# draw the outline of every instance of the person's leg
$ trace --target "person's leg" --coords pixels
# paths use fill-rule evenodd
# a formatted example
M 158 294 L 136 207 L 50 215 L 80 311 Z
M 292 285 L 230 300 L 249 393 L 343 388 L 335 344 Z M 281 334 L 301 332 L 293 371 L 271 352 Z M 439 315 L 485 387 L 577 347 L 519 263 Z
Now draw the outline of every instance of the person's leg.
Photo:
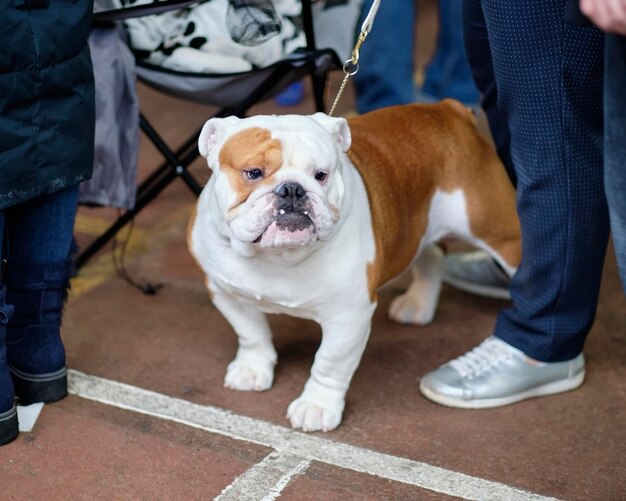
M 496 324 L 495 335 L 534 359 L 546 362 L 564 361 L 579 356 L 594 319 L 608 237 L 608 215 L 603 189 L 602 143 L 603 139 L 602 112 L 603 32 L 593 27 L 580 27 L 567 24 L 563 17 L 565 1 L 561 0 L 524 2 L 512 0 L 483 0 L 483 7 L 489 33 L 497 85 L 499 106 L 507 118 L 511 135 L 511 152 L 517 176 L 518 211 L 522 228 L 522 262 L 512 282 L 513 308 L 503 311 Z
M 424 102 L 435 102 L 442 99 L 443 89 L 443 84 L 446 77 L 446 63 L 450 50 L 450 40 L 449 36 L 445 36 L 450 30 L 443 24 L 442 5 L 443 1 L 438 1 L 438 19 L 439 23 L 435 51 L 424 70 L 424 80 L 421 87 L 417 95 L 418 100 Z
M 497 106 L 497 90 L 487 29 L 480 0 L 463 0 L 463 9 L 462 14 L 465 48 L 472 76 L 476 85 L 482 96 L 481 105 L 487 117 L 491 134 L 499 156 L 505 167 L 514 186 L 516 183 L 516 176 L 511 157 L 510 144 L 510 133 L 506 119 Z
M 23 405 L 37 401 L 55 401 L 67 395 L 67 385 L 64 350 L 60 335 L 61 314 L 69 281 L 69 255 L 77 203 L 78 187 L 74 186 L 55 193 L 39 197 L 6 210 L 7 244 L 7 264 L 4 282 L 7 288 L 7 302 L 15 307 L 15 312 L 7 328 L 7 358 L 13 379 L 16 395 Z
M 18 434 L 18 429 L 17 414 L 14 399 L 14 389 L 6 358 L 6 326 L 12 315 L 13 310 L 12 306 L 6 304 L 6 290 L 2 282 L 2 264 L 0 259 L 0 445 L 6 444 L 16 438 Z M 4 228 L 4 212 L 0 209 L 0 258 L 2 257 L 2 248 Z
M 605 188 L 609 209 L 612 235 L 623 287 L 626 294 L 626 114 L 626 36 L 608 35 L 606 43 L 605 82 L 605 102 L 604 106 L 605 118 Z
M 357 112 L 363 113 L 387 106 L 410 103 L 415 101 L 415 92 L 413 80 L 413 55 L 414 11 L 413 0 L 382 1 L 372 28 L 360 51 L 360 68 L 354 79 L 356 91 Z M 365 0 L 362 7 L 362 15 L 357 26 L 359 30 L 374 0 Z
M 422 92 L 427 96 L 431 96 L 437 100 L 447 98 L 454 98 L 467 105 L 474 106 L 479 102 L 479 94 L 471 74 L 464 46 L 462 18 L 462 3 L 458 0 L 439 0 L 439 31 L 437 47 L 434 58 L 427 67 Z
M 513 307 L 499 314 L 493 337 L 475 350 L 422 378 L 421 391 L 434 400 L 443 394 L 448 405 L 469 406 L 492 406 L 571 389 L 581 384 L 584 377 L 583 344 L 594 319 L 608 235 L 608 214 L 603 188 L 602 147 L 602 91 L 603 33 L 592 27 L 573 27 L 564 23 L 564 0 L 520 2 L 513 0 L 484 0 L 482 4 L 489 36 L 500 107 L 507 119 L 511 136 L 511 153 L 517 176 L 518 209 L 522 231 L 522 262 L 512 281 Z

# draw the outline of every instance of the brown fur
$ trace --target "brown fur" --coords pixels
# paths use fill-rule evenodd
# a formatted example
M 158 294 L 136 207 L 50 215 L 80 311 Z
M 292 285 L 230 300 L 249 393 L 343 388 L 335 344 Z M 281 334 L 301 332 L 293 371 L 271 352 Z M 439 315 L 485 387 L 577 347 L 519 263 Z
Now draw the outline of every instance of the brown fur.
M 231 186 L 236 195 L 236 201 L 229 210 L 233 209 L 245 201 L 260 183 L 264 182 L 281 167 L 283 161 L 282 154 L 282 144 L 280 140 L 271 138 L 271 131 L 257 127 L 252 127 L 240 131 L 226 140 L 219 154 L 220 169 L 228 178 Z M 256 180 L 252 180 L 246 177 L 245 170 L 260 169 L 263 173 L 263 178 Z
M 471 112 L 455 101 L 445 100 L 439 105 L 410 105 L 387 108 L 349 119 L 353 145 L 347 154 L 361 174 L 368 194 L 372 214 L 376 251 L 375 260 L 368 265 L 367 273 L 371 299 L 375 301 L 378 288 L 408 267 L 415 255 L 428 223 L 427 217 L 432 198 L 436 189 L 449 192 L 462 188 L 467 199 L 470 224 L 474 236 L 483 240 L 497 252 L 512 266 L 517 266 L 521 259 L 519 223 L 516 215 L 514 190 L 494 149 L 476 130 L 476 122 Z

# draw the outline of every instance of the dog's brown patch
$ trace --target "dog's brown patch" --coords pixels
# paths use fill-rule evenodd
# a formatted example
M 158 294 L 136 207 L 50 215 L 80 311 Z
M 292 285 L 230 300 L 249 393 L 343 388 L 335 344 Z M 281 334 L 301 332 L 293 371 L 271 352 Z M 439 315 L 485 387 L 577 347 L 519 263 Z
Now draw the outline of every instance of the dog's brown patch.
M 515 204 L 515 191 L 497 154 L 491 144 L 484 138 L 477 134 L 475 140 L 467 142 L 468 149 L 467 157 L 472 159 L 471 169 L 470 173 L 459 171 L 458 186 L 464 190 L 470 227 L 473 235 L 487 244 L 512 268 L 517 268 L 521 261 L 521 231 Z
M 353 144 L 347 154 L 360 173 L 368 193 L 374 234 L 376 253 L 374 261 L 368 264 L 367 275 L 371 300 L 376 301 L 376 290 L 383 284 L 404 270 L 413 259 L 427 225 L 427 213 L 435 187 L 432 171 L 438 160 L 431 158 L 433 149 L 427 148 L 422 137 L 416 114 L 411 112 L 411 107 L 393 107 L 362 115 L 349 120 Z M 419 156 L 425 154 L 426 158 L 414 158 L 413 151 Z M 411 138 L 411 145 L 406 138 Z
M 271 130 L 257 127 L 251 127 L 238 132 L 226 140 L 219 154 L 220 170 L 226 175 L 233 190 L 236 194 L 236 199 L 229 211 L 246 201 L 251 193 L 262 183 L 268 182 L 268 178 L 280 168 L 283 162 L 282 149 L 282 144 L 280 140 L 271 138 Z M 246 177 L 246 171 L 259 168 L 263 173 L 263 177 L 257 180 L 252 180 Z
M 348 155 L 361 174 L 369 197 L 376 250 L 375 260 L 366 269 L 371 300 L 375 301 L 378 288 L 408 267 L 416 253 L 428 224 L 428 213 L 435 190 L 451 191 L 462 189 L 467 200 L 471 229 L 476 237 L 484 240 L 512 266 L 518 266 L 520 257 L 519 226 L 514 204 L 515 196 L 509 179 L 493 148 L 476 130 L 475 119 L 468 110 L 457 102 L 447 100 L 435 105 L 413 105 L 390 107 L 350 119 L 352 145 Z
M 515 204 L 515 190 L 492 144 L 476 130 L 476 117 L 468 109 L 455 100 L 447 99 L 441 103 L 453 108 L 461 116 L 451 121 L 450 130 L 457 138 L 456 143 L 457 159 L 450 164 L 445 176 L 440 177 L 440 186 L 444 191 L 463 190 L 465 196 L 470 227 L 473 235 L 487 244 L 511 267 L 516 268 L 521 261 L 521 232 Z

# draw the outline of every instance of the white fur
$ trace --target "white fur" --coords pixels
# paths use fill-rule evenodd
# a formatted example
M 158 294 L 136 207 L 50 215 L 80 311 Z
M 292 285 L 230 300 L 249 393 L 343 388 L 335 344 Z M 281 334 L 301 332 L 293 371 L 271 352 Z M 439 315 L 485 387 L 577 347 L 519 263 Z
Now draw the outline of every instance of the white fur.
M 511 266 L 491 247 L 487 243 L 473 235 L 470 226 L 466 197 L 463 191 L 459 189 L 449 192 L 438 190 L 434 193 L 429 212 L 429 224 L 422 242 L 422 247 L 436 242 L 449 235 L 453 235 L 491 254 L 511 277 L 517 269 Z
M 412 282 L 404 293 L 393 300 L 389 308 L 389 317 L 399 323 L 421 325 L 426 325 L 433 321 L 437 306 L 443 278 L 443 252 L 437 245 L 431 245 L 426 247 L 416 260 L 412 267 Z
M 412 281 L 406 292 L 395 298 L 390 305 L 389 314 L 390 318 L 400 323 L 406 323 L 418 325 L 426 325 L 432 322 L 435 315 L 443 278 L 443 251 L 435 244 L 446 237 L 451 236 L 460 238 L 471 244 L 488 252 L 493 256 L 511 277 L 514 273 L 516 268 L 510 266 L 499 254 L 484 241 L 474 236 L 471 231 L 465 195 L 462 189 L 449 192 L 439 190 L 435 192 L 429 209 L 427 229 L 422 239 L 418 255 L 411 268 L 412 276 Z
M 362 179 L 345 154 L 350 145 L 350 131 L 345 121 L 318 114 L 313 116 L 255 117 L 248 119 L 213 119 L 207 123 L 200 137 L 200 150 L 215 173 L 201 194 L 190 243 L 192 252 L 206 274 L 215 305 L 230 323 L 239 337 L 239 350 L 227 370 L 225 386 L 240 390 L 266 390 L 271 387 L 276 356 L 265 313 L 283 313 L 316 321 L 322 326 L 322 341 L 302 394 L 289 405 L 287 414 L 293 427 L 309 431 L 334 429 L 340 423 L 349 384 L 362 356 L 370 331 L 372 316 L 376 306 L 370 298 L 366 269 L 376 256 L 369 203 Z M 219 170 L 219 149 L 227 138 L 243 128 L 256 126 L 271 129 L 273 137 L 282 140 L 284 163 L 271 187 L 258 188 L 238 209 L 228 212 L 234 195 Z M 321 221 L 318 239 L 306 246 L 266 248 L 253 241 L 271 217 L 263 214 L 273 187 L 285 181 L 298 181 L 316 200 L 316 210 L 331 218 Z M 398 321 L 423 324 L 433 319 L 441 284 L 441 252 L 429 247 L 416 262 L 413 282 L 406 294 L 392 303 L 390 315 Z M 463 192 L 436 192 L 430 208 L 428 229 L 419 248 L 424 249 L 441 237 L 453 233 L 481 245 L 470 233 Z M 320 168 L 330 172 L 329 183 L 322 185 L 313 179 L 312 172 Z

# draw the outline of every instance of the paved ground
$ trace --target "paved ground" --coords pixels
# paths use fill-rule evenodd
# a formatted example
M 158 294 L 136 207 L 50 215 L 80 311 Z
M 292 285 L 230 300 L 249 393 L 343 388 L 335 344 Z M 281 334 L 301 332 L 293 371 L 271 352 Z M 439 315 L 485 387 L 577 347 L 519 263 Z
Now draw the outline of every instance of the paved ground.
M 292 431 L 285 416 L 287 404 L 298 395 L 306 379 L 321 334 L 317 324 L 283 316 L 271 318 L 279 360 L 273 389 L 263 393 L 240 393 L 222 388 L 223 374 L 236 349 L 235 335 L 207 298 L 202 278 L 185 249 L 186 225 L 195 197 L 177 181 L 138 217 L 127 251 L 127 266 L 134 279 L 165 284 L 156 296 L 145 296 L 115 275 L 109 249 L 94 258 L 74 282 L 63 329 L 70 368 L 71 397 L 44 408 L 34 430 L 0 450 L 0 499 L 16 500 L 71 499 L 217 499 L 358 500 L 521 499 L 626 500 L 626 364 L 626 301 L 621 293 L 612 252 L 607 259 L 597 320 L 587 344 L 588 375 L 585 385 L 578 391 L 495 410 L 465 411 L 442 408 L 421 398 L 416 386 L 419 376 L 467 350 L 490 333 L 496 313 L 508 303 L 470 296 L 446 287 L 435 323 L 425 328 L 396 325 L 386 317 L 386 308 L 399 289 L 395 286 L 384 291 L 374 320 L 373 334 L 349 392 L 343 424 L 334 432 L 307 434 Z M 141 87 L 142 108 L 174 144 L 209 116 L 211 109 L 164 97 Z M 115 214 L 110 209 L 81 209 L 76 234 L 83 245 Z M 142 176 L 160 157 L 145 141 L 141 153 Z M 294 109 L 280 109 L 266 103 L 255 112 L 310 112 L 310 101 Z M 198 177 L 208 176 L 207 168 L 199 162 L 191 169 Z M 432 45 L 432 37 L 422 40 L 421 58 Z M 433 12 L 427 10 L 420 25 L 432 24 Z M 350 94 L 342 104 L 343 112 L 352 106 Z

